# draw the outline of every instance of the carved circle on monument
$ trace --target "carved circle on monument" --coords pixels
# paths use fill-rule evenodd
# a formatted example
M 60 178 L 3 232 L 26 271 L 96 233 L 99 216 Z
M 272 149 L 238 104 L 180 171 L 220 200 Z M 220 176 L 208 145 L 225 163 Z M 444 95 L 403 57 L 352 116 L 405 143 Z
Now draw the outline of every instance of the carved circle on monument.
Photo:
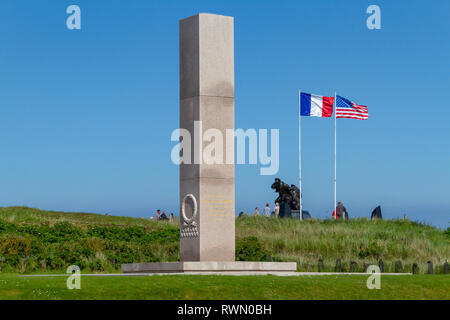
M 181 208 L 181 212 L 183 220 L 187 223 L 190 224 L 191 224 L 196 221 L 194 221 L 197 214 L 197 202 L 195 196 L 191 194 L 187 194 L 183 199 Z M 194 205 L 192 217 L 191 218 L 187 218 L 185 211 L 186 200 L 188 199 L 189 197 L 192 201 Z
M 195 221 L 195 219 L 197 215 L 198 209 L 197 202 L 195 196 L 191 194 L 187 194 L 183 199 L 181 206 L 181 215 L 183 222 L 181 225 L 182 226 L 180 234 L 181 237 L 194 237 L 198 236 L 198 232 L 197 225 Z M 193 204 L 193 213 L 191 217 L 189 219 L 186 215 L 185 209 L 186 205 L 186 201 L 189 197 L 192 200 Z

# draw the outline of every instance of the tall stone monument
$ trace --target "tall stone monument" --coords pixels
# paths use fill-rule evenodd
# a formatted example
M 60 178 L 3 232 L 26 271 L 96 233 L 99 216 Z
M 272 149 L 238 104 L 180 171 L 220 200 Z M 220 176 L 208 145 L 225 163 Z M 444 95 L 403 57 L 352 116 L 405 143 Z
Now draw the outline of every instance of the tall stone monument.
M 190 151 L 191 162 L 180 164 L 180 262 L 142 263 L 122 264 L 123 273 L 165 273 L 240 272 L 270 273 L 292 271 L 296 270 L 296 262 L 257 262 L 235 261 L 235 185 L 234 150 L 234 33 L 233 18 L 211 14 L 199 14 L 180 21 L 180 128 L 189 131 L 191 138 L 191 150 L 183 150 L 182 153 Z M 217 144 L 212 142 L 219 134 L 226 142 Z M 226 130 L 232 133 L 231 140 Z
M 186 129 L 191 133 L 192 145 L 191 156 L 196 163 L 180 164 L 180 202 L 185 210 L 180 209 L 180 257 L 182 261 L 235 261 L 235 177 L 234 164 L 226 164 L 227 146 L 224 142 L 221 150 L 212 151 L 223 155 L 218 163 L 208 164 L 203 154 L 209 144 L 214 141 L 203 141 L 203 134 L 212 128 L 220 130 L 222 137 L 226 138 L 226 129 L 234 130 L 234 19 L 230 17 L 212 14 L 199 14 L 180 21 L 180 128 Z M 228 152 L 234 152 L 234 138 L 228 143 Z M 194 200 L 196 204 L 196 212 L 194 212 Z

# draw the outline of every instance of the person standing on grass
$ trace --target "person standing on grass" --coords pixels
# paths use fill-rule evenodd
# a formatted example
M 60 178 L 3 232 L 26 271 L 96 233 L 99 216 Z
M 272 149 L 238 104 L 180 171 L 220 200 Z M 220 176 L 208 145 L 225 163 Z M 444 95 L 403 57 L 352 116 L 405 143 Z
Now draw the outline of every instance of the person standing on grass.
M 170 213 L 169 216 L 169 222 L 172 223 L 174 222 L 174 217 L 173 213 Z
M 165 212 L 165 209 L 160 217 L 160 220 L 168 220 L 168 218 Z
M 254 212 L 254 216 L 258 216 L 259 215 L 259 211 L 258 207 L 256 207 Z
M 269 203 L 267 203 L 264 209 L 264 215 L 268 217 L 269 217 L 271 216 L 270 207 Z
M 161 215 L 160 210 L 161 209 L 158 209 L 155 215 L 155 220 L 159 220 Z
M 275 205 L 274 212 L 275 218 L 278 218 L 280 209 L 279 203 L 277 201 Z
M 342 203 L 343 202 L 338 201 L 338 203 L 336 209 L 336 219 L 343 219 L 347 218 L 346 215 L 346 209 Z

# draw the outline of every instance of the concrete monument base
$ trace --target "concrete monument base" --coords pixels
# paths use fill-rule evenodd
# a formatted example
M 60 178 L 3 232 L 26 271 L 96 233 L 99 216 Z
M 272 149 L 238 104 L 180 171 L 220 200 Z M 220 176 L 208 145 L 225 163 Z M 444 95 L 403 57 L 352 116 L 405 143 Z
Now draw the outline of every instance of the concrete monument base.
M 173 262 L 151 263 L 142 263 L 122 264 L 122 273 L 194 273 L 215 272 L 219 273 L 234 272 L 252 272 L 256 273 L 260 272 L 265 274 L 269 272 L 294 272 L 297 268 L 296 262 L 251 262 L 243 261 L 225 262 L 221 261 L 217 262 L 213 261 L 194 261 L 188 262 Z

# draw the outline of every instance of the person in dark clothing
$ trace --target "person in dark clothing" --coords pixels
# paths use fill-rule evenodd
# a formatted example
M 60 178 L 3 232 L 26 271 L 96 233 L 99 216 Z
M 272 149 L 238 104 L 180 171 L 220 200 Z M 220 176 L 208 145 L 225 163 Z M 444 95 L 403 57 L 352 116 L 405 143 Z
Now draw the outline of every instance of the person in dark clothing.
M 340 201 L 339 200 L 336 209 L 336 211 L 337 219 L 341 219 L 348 220 L 348 214 L 346 209 Z
M 164 210 L 163 213 L 161 215 L 160 220 L 168 220 L 168 218 Z

